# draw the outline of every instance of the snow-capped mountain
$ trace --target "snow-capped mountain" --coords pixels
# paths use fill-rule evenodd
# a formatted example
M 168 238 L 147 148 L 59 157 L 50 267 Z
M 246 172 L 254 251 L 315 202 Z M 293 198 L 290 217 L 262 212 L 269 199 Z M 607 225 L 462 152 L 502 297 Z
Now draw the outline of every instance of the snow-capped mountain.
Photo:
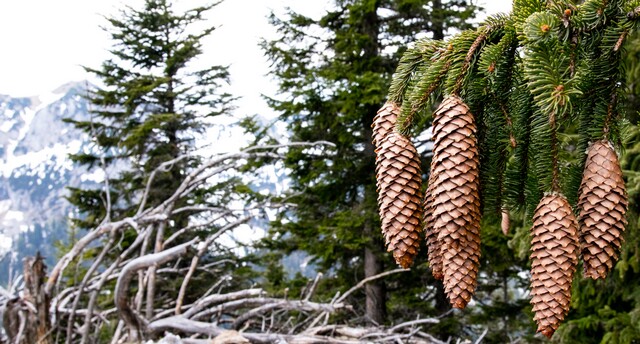
M 75 168 L 67 155 L 78 152 L 85 146 L 86 138 L 81 132 L 74 129 L 73 125 L 63 122 L 64 117 L 82 120 L 89 118 L 89 105 L 85 97 L 89 85 L 85 82 L 72 82 L 64 85 L 47 94 L 30 97 L 13 97 L 0 94 L 0 258 L 9 250 L 13 251 L 14 261 L 19 261 L 21 256 L 33 254 L 39 249 L 45 256 L 53 254 L 53 242 L 66 236 L 66 218 L 71 208 L 65 198 L 67 186 L 78 186 L 88 181 L 83 169 Z M 0 281 L 3 277 L 7 263 L 3 261 L 0 267 Z

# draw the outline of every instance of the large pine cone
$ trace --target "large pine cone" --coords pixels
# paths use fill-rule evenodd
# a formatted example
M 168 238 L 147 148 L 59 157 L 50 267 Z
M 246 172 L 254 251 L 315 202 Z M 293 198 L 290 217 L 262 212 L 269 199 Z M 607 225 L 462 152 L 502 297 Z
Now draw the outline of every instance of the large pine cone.
M 373 121 L 372 126 L 373 130 L 372 141 L 375 147 L 378 148 L 383 139 L 391 132 L 396 124 L 399 115 L 401 110 L 400 106 L 392 102 L 387 102 L 379 109 Z
M 376 154 L 376 176 L 378 175 L 380 166 L 378 163 L 378 153 L 381 144 L 388 134 L 392 132 L 394 128 L 401 110 L 400 106 L 392 102 L 386 102 L 378 111 L 373 120 L 372 126 L 373 130 L 372 137 L 372 142 L 375 148 Z M 383 218 L 381 203 L 383 196 L 380 190 L 380 179 L 377 179 L 376 183 L 376 187 L 379 195 L 378 202 L 380 217 Z
M 550 338 L 568 313 L 570 306 L 572 281 L 578 260 L 578 238 L 577 221 L 568 202 L 565 197 L 557 194 L 544 196 L 535 210 L 531 232 L 532 239 L 531 248 L 531 303 L 535 314 L 534 319 L 538 325 L 537 331 Z
M 392 251 L 396 261 L 402 268 L 408 268 L 413 262 L 419 250 L 420 242 L 420 217 L 422 212 L 421 201 L 421 179 L 420 158 L 416 149 L 409 139 L 397 132 L 393 131 L 382 140 L 377 151 L 377 178 L 379 190 L 379 200 L 382 225 L 382 230 L 387 246 L 387 251 Z
M 474 118 L 466 104 L 457 96 L 449 96 L 437 109 L 434 116 L 434 156 L 433 167 L 434 183 L 432 191 L 433 227 L 438 234 L 443 262 L 445 291 L 452 306 L 456 308 L 464 308 L 471 298 L 475 290 L 480 256 L 480 223 L 481 217 L 479 191 L 479 158 Z
M 613 266 L 618 257 L 618 253 L 627 221 L 625 217 L 628 205 L 627 196 L 622 174 L 617 155 L 609 141 L 605 140 L 600 140 L 593 143 L 588 150 L 579 196 L 578 206 L 580 210 L 579 222 L 580 226 L 580 239 L 584 264 L 584 276 L 595 279 L 600 278 L 605 278 Z
M 441 246 L 438 237 L 439 234 L 434 227 L 433 214 L 433 189 L 435 177 L 432 164 L 431 169 L 431 173 L 429 177 L 428 185 L 424 199 L 423 206 L 424 210 L 423 219 L 423 228 L 425 235 L 425 239 L 428 251 L 428 260 L 434 278 L 441 280 L 444 278 L 443 272 L 442 255 Z

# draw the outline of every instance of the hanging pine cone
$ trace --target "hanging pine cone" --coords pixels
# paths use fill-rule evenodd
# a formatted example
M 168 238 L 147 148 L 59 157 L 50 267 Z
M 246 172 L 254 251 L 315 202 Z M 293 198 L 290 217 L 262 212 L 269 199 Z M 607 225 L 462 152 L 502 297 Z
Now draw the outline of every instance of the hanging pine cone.
M 557 194 L 544 196 L 535 210 L 531 232 L 532 239 L 531 248 L 531 303 L 535 314 L 534 319 L 538 325 L 537 331 L 550 338 L 568 313 L 570 307 L 572 278 L 577 266 L 578 240 L 577 221 L 568 202 L 565 197 Z
M 433 172 L 433 165 L 432 163 L 431 172 L 429 178 L 428 185 L 424 199 L 423 205 L 424 211 L 423 219 L 425 238 L 428 251 L 428 260 L 434 278 L 441 280 L 444 278 L 443 271 L 441 246 L 438 237 L 438 232 L 434 229 L 433 214 L 433 188 L 435 176 Z
M 393 131 L 386 136 L 380 143 L 377 153 L 377 180 L 379 188 L 379 200 L 383 234 L 387 245 L 387 251 L 392 251 L 396 261 L 402 268 L 408 268 L 412 263 L 418 252 L 420 243 L 419 239 L 421 209 L 421 180 L 420 159 L 416 149 L 410 140 L 397 132 Z
M 372 126 L 373 130 L 372 137 L 372 142 L 375 148 L 376 154 L 376 177 L 379 172 L 378 153 L 381 143 L 388 134 L 392 132 L 397 120 L 398 115 L 400 114 L 401 108 L 396 104 L 392 102 L 386 102 L 378 111 L 373 120 Z M 375 185 L 379 195 L 378 198 L 379 213 L 381 218 L 383 218 L 381 203 L 383 195 L 380 191 L 380 181 L 378 178 Z
M 481 218 L 479 192 L 479 158 L 474 118 L 466 104 L 456 96 L 451 96 L 444 100 L 434 115 L 434 158 L 433 165 L 434 185 L 432 190 L 433 228 L 438 234 L 441 249 L 445 291 L 452 306 L 456 308 L 464 308 L 471 298 L 475 290 L 480 256 L 480 222 Z
M 589 147 L 579 194 L 578 206 L 580 210 L 579 222 L 580 226 L 580 239 L 584 264 L 584 276 L 595 279 L 600 278 L 605 278 L 617 259 L 623 233 L 627 222 L 625 217 L 628 204 L 626 191 L 617 155 L 610 142 L 606 140 L 600 140 L 595 142 Z
M 375 117 L 374 117 L 372 126 L 373 130 L 372 141 L 375 147 L 378 148 L 383 139 L 391 132 L 392 132 L 397 120 L 398 115 L 400 114 L 401 108 L 396 104 L 392 102 L 387 102 L 379 109 Z
M 504 207 L 501 211 L 501 229 L 503 233 L 505 236 L 509 234 L 510 224 L 509 211 L 505 208 Z

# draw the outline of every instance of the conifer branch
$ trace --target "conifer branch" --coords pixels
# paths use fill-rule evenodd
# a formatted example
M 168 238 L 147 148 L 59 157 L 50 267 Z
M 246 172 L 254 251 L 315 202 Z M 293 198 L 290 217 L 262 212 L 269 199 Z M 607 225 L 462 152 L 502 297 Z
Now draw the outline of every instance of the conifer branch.
M 559 193 L 562 190 L 560 189 L 558 155 L 559 151 L 558 148 L 556 115 L 554 111 L 549 115 L 550 137 L 552 169 L 552 183 L 551 187 L 553 192 Z
M 405 52 L 400 60 L 392 79 L 387 98 L 388 100 L 397 104 L 402 104 L 404 101 L 405 93 L 411 82 L 418 75 L 417 71 L 420 66 L 429 62 L 435 54 L 442 50 L 442 42 L 427 39 L 422 41 L 416 42 L 415 46 L 409 49 Z
M 435 78 L 432 78 L 430 83 L 425 83 L 421 85 L 417 85 L 415 89 L 410 96 L 410 101 L 405 101 L 402 105 L 402 111 L 396 126 L 399 132 L 406 134 L 413 123 L 415 117 L 425 106 L 434 93 L 440 86 L 451 66 L 452 61 L 449 49 L 447 52 L 443 54 L 441 58 L 444 62 L 444 64 L 435 76 Z M 427 78 L 431 77 L 430 73 L 425 73 Z M 437 63 L 431 68 L 438 68 Z
M 632 10 L 633 11 L 628 12 L 626 16 L 628 20 L 632 20 L 630 21 L 637 20 L 640 16 L 640 6 L 637 7 Z
M 464 60 L 464 62 L 457 76 L 455 84 L 453 89 L 451 93 L 452 95 L 459 96 L 461 90 L 462 90 L 464 78 L 465 78 L 470 68 L 471 63 L 475 55 L 482 45 L 487 37 L 487 31 L 489 31 L 489 26 L 481 31 L 471 46 Z
M 604 122 L 603 131 L 603 135 L 608 138 L 608 136 L 610 133 L 610 125 L 611 121 L 614 116 L 615 109 L 617 105 L 617 91 L 616 93 L 614 89 L 611 96 L 611 100 L 608 105 L 607 110 L 607 114 Z

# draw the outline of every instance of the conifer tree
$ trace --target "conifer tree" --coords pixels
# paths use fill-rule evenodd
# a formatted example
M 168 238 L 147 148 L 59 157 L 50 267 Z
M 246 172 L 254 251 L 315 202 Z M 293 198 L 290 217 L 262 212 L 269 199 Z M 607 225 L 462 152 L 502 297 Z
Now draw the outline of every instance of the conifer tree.
M 100 81 L 100 86 L 90 89 L 88 96 L 92 109 L 90 121 L 69 121 L 87 134 L 91 141 L 87 150 L 71 157 L 75 162 L 88 167 L 91 172 L 100 169 L 106 172 L 105 181 L 100 187 L 89 189 L 70 189 L 69 201 L 77 208 L 78 215 L 73 221 L 74 226 L 81 229 L 95 228 L 102 222 L 114 221 L 140 213 L 146 208 L 163 204 L 176 190 L 199 160 L 195 150 L 195 138 L 210 125 L 210 118 L 230 111 L 233 98 L 222 90 L 230 77 L 226 66 L 211 66 L 203 69 L 195 68 L 194 63 L 202 52 L 202 40 L 216 29 L 205 22 L 205 16 L 217 3 L 192 8 L 178 13 L 170 0 L 145 0 L 140 9 L 127 6 L 116 15 L 106 18 L 108 25 L 105 29 L 112 37 L 111 57 L 98 68 L 84 67 Z M 145 244 L 144 250 L 158 252 L 162 249 L 165 239 L 178 229 L 185 228 L 192 213 L 186 211 L 146 229 L 154 233 L 155 241 Z M 152 318 L 157 294 L 176 291 L 176 284 L 156 282 L 155 267 L 150 267 L 146 277 L 146 318 Z M 119 250 L 111 250 L 105 254 L 113 260 L 137 238 L 136 229 L 127 229 L 118 243 Z M 190 204 L 206 204 L 208 192 L 203 189 L 184 198 L 178 206 Z M 179 238 L 186 241 L 199 233 L 191 231 Z M 70 317 L 67 334 L 71 338 L 73 317 Z
M 91 151 L 71 156 L 74 161 L 92 167 L 114 167 L 117 175 L 109 176 L 109 193 L 102 190 L 72 190 L 70 199 L 83 216 L 75 220 L 77 225 L 85 228 L 94 226 L 106 217 L 114 218 L 138 209 L 131 209 L 132 200 L 141 197 L 148 176 L 161 165 L 191 152 L 194 148 L 194 136 L 207 127 L 206 118 L 229 111 L 231 96 L 221 91 L 221 86 L 228 81 L 228 72 L 225 66 L 214 66 L 199 70 L 190 66 L 202 51 L 202 39 L 212 33 L 215 28 L 211 26 L 196 32 L 193 27 L 204 20 L 203 14 L 212 9 L 216 4 L 193 8 L 183 13 L 175 13 L 170 0 L 145 0 L 142 10 L 128 7 L 115 16 L 107 18 L 109 25 L 106 29 L 113 40 L 112 57 L 104 62 L 100 68 L 84 68 L 99 79 L 102 85 L 91 91 L 88 97 L 93 107 L 91 121 L 70 121 L 92 138 Z M 147 199 L 149 206 L 166 199 L 168 192 L 183 181 L 185 168 L 194 162 L 194 156 L 173 163 L 154 177 Z
M 405 44 L 414 40 L 419 32 L 440 40 L 452 28 L 466 28 L 475 8 L 466 1 L 400 1 L 340 0 L 331 3 L 331 9 L 318 19 L 291 12 L 283 20 L 272 15 L 271 22 L 279 31 L 281 38 L 263 44 L 272 65 L 273 75 L 278 79 L 281 95 L 268 101 L 287 124 L 294 141 L 326 140 L 337 144 L 329 157 L 303 155 L 300 149 L 289 149 L 287 167 L 291 168 L 292 188 L 298 194 L 290 200 L 297 205 L 274 226 L 269 248 L 287 251 L 301 250 L 310 255 L 319 270 L 332 273 L 343 287 L 355 284 L 360 279 L 373 276 L 394 265 L 391 261 L 384 261 L 381 253 L 385 250 L 378 234 L 380 226 L 376 208 L 376 183 L 371 173 L 374 169 L 375 152 L 371 140 L 373 116 L 382 105 L 391 75 Z M 385 322 L 386 300 L 385 284 L 378 280 L 365 285 L 365 307 L 368 319 L 379 324 Z M 387 239 L 401 245 L 402 233 Z M 418 244 L 413 233 L 408 245 Z
M 435 142 L 432 175 L 425 202 L 430 208 L 424 210 L 429 230 L 436 232 L 440 250 L 447 295 L 453 307 L 464 308 L 477 284 L 481 236 L 478 230 L 479 223 L 503 223 L 507 228 L 511 218 L 523 222 L 512 242 L 517 245 L 526 239 L 530 239 L 531 283 L 531 305 L 538 331 L 550 338 L 570 313 L 573 281 L 579 259 L 583 262 L 585 278 L 610 279 L 627 223 L 628 198 L 618 156 L 625 128 L 623 98 L 624 70 L 622 62 L 627 40 L 640 26 L 640 1 L 589 0 L 578 3 L 571 1 L 514 0 L 512 13 L 489 17 L 478 29 L 465 31 L 440 44 L 425 40 L 416 42 L 399 63 L 387 100 L 401 108 L 394 127 L 387 136 L 402 135 L 408 140 L 432 119 Z M 398 197 L 381 186 L 380 197 Z M 405 150 L 396 150 L 400 157 L 412 151 L 407 143 Z M 441 100 L 440 108 L 432 115 L 431 107 Z M 384 168 L 384 160 L 378 159 L 379 169 Z M 389 210 L 381 206 L 383 219 Z

